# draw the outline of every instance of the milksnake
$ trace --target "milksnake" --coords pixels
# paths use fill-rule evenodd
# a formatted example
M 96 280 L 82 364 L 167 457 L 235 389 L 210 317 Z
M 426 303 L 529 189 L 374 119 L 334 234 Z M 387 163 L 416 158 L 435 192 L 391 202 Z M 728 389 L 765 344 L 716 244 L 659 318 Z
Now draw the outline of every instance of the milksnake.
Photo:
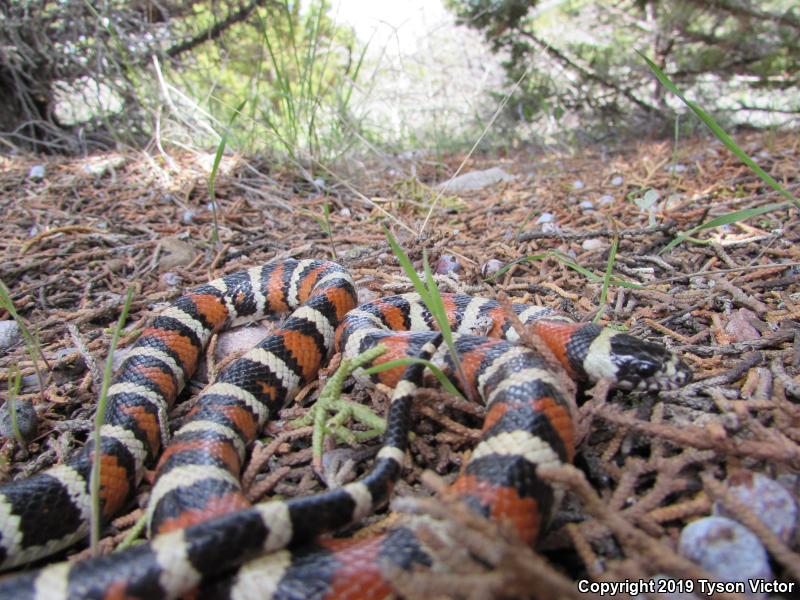
M 146 468 L 159 461 L 147 511 L 151 541 L 117 553 L 76 563 L 60 563 L 0 579 L 0 598 L 160 598 L 186 596 L 232 598 L 383 598 L 392 592 L 386 569 L 436 568 L 435 559 L 415 533 L 413 516 L 379 535 L 355 539 L 318 537 L 363 518 L 386 501 L 401 471 L 407 445 L 410 401 L 423 373 L 421 366 L 399 367 L 359 379 L 379 381 L 394 387 L 384 444 L 371 471 L 356 482 L 313 496 L 250 505 L 240 489 L 239 474 L 247 446 L 255 439 L 265 422 L 312 380 L 333 348 L 350 358 L 380 343 L 388 349 L 374 364 L 404 356 L 431 356 L 459 386 L 450 354 L 440 344 L 433 317 L 416 294 L 386 297 L 357 307 L 353 278 L 337 263 L 314 260 L 283 260 L 229 275 L 193 289 L 170 304 L 141 335 L 112 380 L 105 423 L 101 431 L 101 508 L 107 520 L 128 503 Z M 567 405 L 568 392 L 541 354 L 522 345 L 503 309 L 495 300 L 442 294 L 466 382 L 488 406 L 480 440 L 449 492 L 483 515 L 510 524 L 527 543 L 534 543 L 557 507 L 559 492 L 536 476 L 538 465 L 555 466 L 573 460 L 573 425 Z M 90 512 L 88 484 L 94 446 L 89 442 L 73 459 L 27 479 L 0 487 L 0 558 L 3 569 L 18 566 L 65 548 L 86 537 Z M 591 324 L 572 322 L 547 308 L 514 304 L 515 313 L 543 341 L 571 378 L 587 381 L 612 380 L 617 388 L 655 391 L 680 386 L 691 378 L 688 367 L 662 346 Z M 292 313 L 268 338 L 227 366 L 200 396 L 190 415 L 168 444 L 167 412 L 191 375 L 212 333 L 272 313 Z

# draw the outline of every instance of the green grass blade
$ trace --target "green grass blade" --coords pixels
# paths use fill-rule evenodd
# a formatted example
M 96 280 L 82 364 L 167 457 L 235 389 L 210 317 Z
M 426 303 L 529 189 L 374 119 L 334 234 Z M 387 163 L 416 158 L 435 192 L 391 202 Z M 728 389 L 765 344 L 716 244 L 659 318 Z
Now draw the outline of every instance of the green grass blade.
M 444 339 L 447 346 L 452 348 L 454 346 L 452 332 L 443 302 L 439 290 L 432 273 L 427 256 L 427 251 L 423 250 L 423 267 L 425 278 L 425 285 L 429 295 L 429 308 L 440 327 Z
M 605 311 L 608 291 L 609 286 L 611 282 L 613 266 L 614 266 L 616 258 L 619 240 L 618 236 L 614 236 L 610 250 L 605 273 L 602 280 L 603 284 L 601 290 L 599 305 L 599 309 L 593 320 L 595 324 L 602 316 Z
M 785 189 L 748 156 L 712 117 L 707 113 L 696 103 L 687 99 L 684 95 L 661 69 L 644 54 L 640 50 L 635 50 L 648 65 L 662 85 L 663 85 L 682 100 L 725 146 L 743 162 L 766 183 L 785 197 L 798 208 L 800 208 L 800 201 Z
M 787 202 L 782 203 L 775 203 L 756 208 L 744 209 L 720 216 L 680 234 L 667 245 L 660 253 L 666 252 L 684 241 L 698 231 L 705 229 L 719 227 L 748 219 L 752 217 L 789 207 Z
M 463 396 L 446 375 L 432 362 L 415 357 L 407 357 L 389 361 L 364 369 L 364 372 L 371 375 L 375 374 L 398 367 L 404 367 L 413 364 L 424 364 L 434 375 L 445 390 L 450 393 L 463 399 Z
M 10 418 L 12 431 L 15 438 L 20 447 L 24 449 L 27 446 L 19 428 L 16 406 L 16 401 L 21 385 L 21 373 L 16 364 L 12 364 L 9 369 L 8 378 L 8 395 L 6 403 Z
M 133 294 L 133 288 L 129 287 L 127 291 L 125 301 L 116 326 L 113 335 L 105 364 L 101 389 L 96 410 L 93 437 L 94 451 L 92 455 L 92 465 L 90 479 L 91 512 L 90 529 L 90 544 L 93 556 L 97 556 L 99 549 L 100 521 L 100 475 L 101 461 L 97 459 L 101 446 L 101 439 L 100 432 L 104 423 L 107 404 L 107 394 L 111 383 L 113 367 L 113 356 L 127 318 Z
M 217 174 L 232 126 L 247 102 L 247 98 L 238 105 L 230 119 L 227 127 L 222 135 L 216 151 L 209 179 L 209 195 L 212 207 L 213 228 L 212 239 L 215 243 L 219 241 L 219 234 L 217 216 L 215 189 L 215 183 Z
M 470 386 L 455 347 L 455 343 L 447 314 L 437 285 L 434 279 L 427 257 L 427 251 L 423 250 L 423 268 L 426 280 L 426 287 L 429 293 L 429 297 L 430 303 L 428 307 L 439 325 L 440 329 L 459 378 L 465 391 L 470 395 L 472 390 Z
M 442 300 L 427 259 L 427 253 L 423 251 L 423 268 L 426 279 L 426 284 L 422 281 L 402 248 L 385 226 L 384 231 L 391 248 L 426 306 L 438 324 L 459 378 L 466 393 L 471 396 L 471 390 L 456 350 L 452 332 Z
M 397 259 L 411 281 L 416 291 L 421 297 L 427 306 L 430 300 L 428 291 L 413 266 L 410 260 L 402 248 L 388 229 L 384 226 L 384 232 L 390 246 Z
M 38 360 L 41 360 L 49 369 L 50 367 L 42 351 L 36 336 L 32 335 L 25 322 L 17 312 L 7 288 L 2 280 L 0 280 L 0 304 L 9 314 L 17 324 L 25 340 L 26 348 L 36 373 L 40 389 L 40 393 L 43 394 L 44 388 L 44 380 L 41 374 L 38 364 Z
M 579 273 L 593 283 L 602 283 L 604 278 L 598 275 L 578 264 L 568 256 L 558 251 L 549 251 L 517 258 L 502 267 L 495 273 L 485 279 L 485 281 L 490 281 L 499 277 L 518 264 L 543 260 L 547 258 L 554 258 L 569 268 Z M 621 279 L 615 276 L 610 276 L 609 284 L 632 289 L 639 289 L 645 286 L 641 284 Z

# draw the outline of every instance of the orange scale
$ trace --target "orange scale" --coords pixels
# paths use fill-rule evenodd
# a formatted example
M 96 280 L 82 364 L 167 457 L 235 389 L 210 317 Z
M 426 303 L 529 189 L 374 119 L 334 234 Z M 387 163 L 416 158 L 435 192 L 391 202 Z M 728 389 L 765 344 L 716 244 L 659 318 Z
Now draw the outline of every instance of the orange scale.
M 190 297 L 194 304 L 198 313 L 211 327 L 213 331 L 217 331 L 222 328 L 228 318 L 228 311 L 224 303 L 220 299 L 215 296 L 206 294 L 191 294 Z
M 511 524 L 526 543 L 531 544 L 537 539 L 541 526 L 541 517 L 537 500 L 530 498 L 521 498 L 513 487 L 496 486 L 488 482 L 469 475 L 461 475 L 448 490 L 448 494 L 454 495 L 460 499 L 469 496 L 476 498 L 481 504 L 489 507 L 490 514 L 492 519 L 499 522 L 505 521 Z
M 380 535 L 368 538 L 356 539 L 325 539 L 319 543 L 334 552 L 336 561 L 341 565 L 334 573 L 328 590 L 324 598 L 344 598 L 348 600 L 379 600 L 392 596 L 392 589 L 384 578 L 380 568 L 379 555 L 385 535 Z

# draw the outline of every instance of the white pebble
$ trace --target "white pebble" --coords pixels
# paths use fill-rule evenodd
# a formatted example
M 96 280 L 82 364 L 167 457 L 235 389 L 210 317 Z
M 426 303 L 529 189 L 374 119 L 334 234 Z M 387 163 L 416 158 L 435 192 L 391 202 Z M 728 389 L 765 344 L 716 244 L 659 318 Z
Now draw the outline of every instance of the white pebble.
M 39 180 L 43 179 L 45 176 L 45 169 L 44 165 L 35 165 L 30 168 L 28 176 L 30 179 Z
M 622 176 L 616 175 L 618 176 L 613 177 L 611 181 L 611 184 L 615 186 L 621 186 L 624 180 Z
M 592 251 L 601 249 L 604 245 L 603 240 L 598 238 L 590 238 L 583 241 L 581 245 L 583 250 L 588 251 Z
M 539 224 L 550 223 L 554 221 L 555 217 L 552 213 L 548 212 L 543 212 L 538 218 L 536 222 Z
M 182 224 L 189 225 L 193 223 L 196 212 L 191 209 L 185 209 L 182 214 L 181 219 Z
M 553 233 L 557 231 L 558 231 L 558 227 L 556 223 L 551 222 L 547 222 L 542 224 L 541 231 L 544 233 Z

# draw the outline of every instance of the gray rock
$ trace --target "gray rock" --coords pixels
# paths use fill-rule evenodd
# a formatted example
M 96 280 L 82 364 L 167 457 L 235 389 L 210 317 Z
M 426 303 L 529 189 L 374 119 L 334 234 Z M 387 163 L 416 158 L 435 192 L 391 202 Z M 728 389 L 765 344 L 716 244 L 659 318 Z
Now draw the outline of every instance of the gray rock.
M 718 580 L 724 582 L 746 582 L 750 579 L 771 579 L 772 575 L 766 551 L 757 536 L 744 526 L 729 518 L 718 516 L 700 518 L 686 526 L 681 533 L 678 546 L 679 553 L 713 575 Z M 767 594 L 752 594 L 746 585 L 746 594 L 752 598 L 764 598 Z
M 755 473 L 742 469 L 732 474 L 727 481 L 730 493 L 746 506 L 784 542 L 790 542 L 796 527 L 798 512 L 798 506 L 791 493 L 776 481 L 760 473 Z M 717 515 L 732 516 L 720 505 L 715 505 L 714 510 Z
M 450 254 L 443 254 L 437 261 L 434 270 L 435 274 L 446 275 L 457 275 L 464 270 L 462 266 L 456 257 Z
M 442 190 L 446 193 L 458 193 L 477 190 L 504 182 L 512 181 L 516 178 L 498 167 L 494 167 L 489 169 L 480 171 L 474 171 L 463 174 L 451 180 L 445 182 L 438 185 L 436 188 Z
M 88 159 L 83 166 L 83 171 L 87 174 L 96 177 L 103 177 L 109 170 L 113 170 L 122 166 L 125 164 L 127 159 L 124 156 L 118 155 L 102 158 L 96 158 Z
M 4 354 L 18 343 L 21 338 L 21 331 L 17 322 L 13 320 L 0 321 L 0 355 Z
M 493 258 L 487 261 L 481 268 L 481 274 L 484 278 L 489 277 L 493 275 L 499 271 L 504 265 L 502 261 Z
M 38 430 L 38 416 L 30 400 L 23 400 L 17 399 L 15 405 L 17 420 L 17 426 L 24 441 L 28 442 L 35 436 Z M 12 419 L 6 402 L 0 408 L 0 434 L 4 437 L 10 439 L 15 438 L 12 426 Z

